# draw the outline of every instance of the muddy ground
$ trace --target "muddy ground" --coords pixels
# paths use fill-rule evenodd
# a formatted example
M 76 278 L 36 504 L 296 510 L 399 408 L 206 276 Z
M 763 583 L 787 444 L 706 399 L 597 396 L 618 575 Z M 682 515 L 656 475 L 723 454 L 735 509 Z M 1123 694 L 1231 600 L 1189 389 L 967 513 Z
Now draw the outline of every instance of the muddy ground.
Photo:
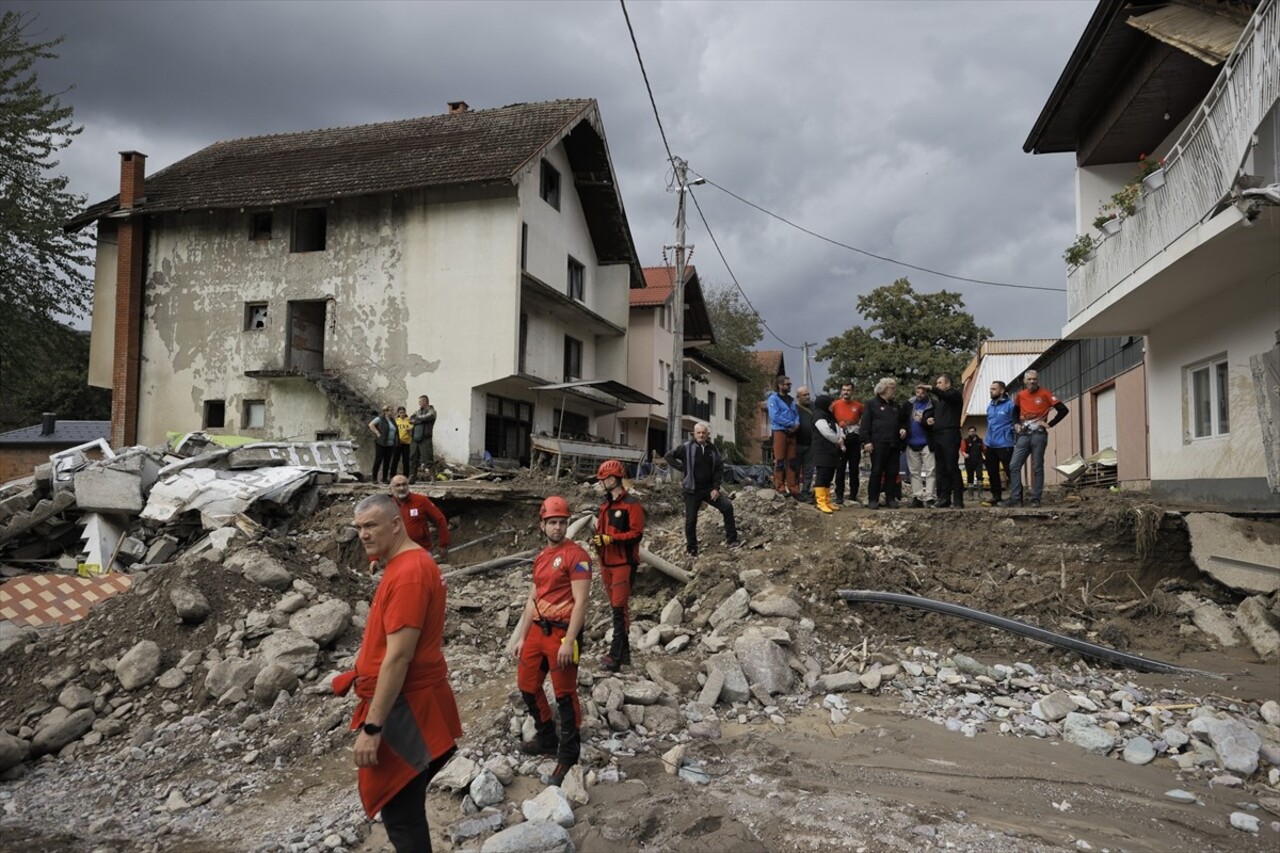
M 1175 593 L 1189 589 L 1228 605 L 1240 598 L 1203 577 L 1192 563 L 1182 521 L 1133 496 L 1102 493 L 1049 501 L 1040 511 L 990 509 L 869 511 L 851 506 L 830 518 L 807 506 L 738 494 L 741 551 L 725 550 L 718 514 L 706 509 L 699 524 L 704 554 L 692 563 L 683 556 L 683 518 L 675 486 L 641 483 L 636 488 L 648 510 L 647 546 L 696 573 L 687 587 L 649 568 L 639 574 L 632 604 L 633 620 L 648 629 L 673 595 L 690 611 L 749 569 L 759 569 L 801 605 L 813 653 L 885 661 L 909 660 L 922 649 L 941 655 L 965 653 L 988 665 L 1024 662 L 1040 670 L 1130 682 L 1148 691 L 1251 709 L 1280 695 L 1280 673 L 1244 648 L 1222 650 L 1178 614 Z M 780 723 L 759 712 L 735 714 L 720 706 L 721 737 L 691 742 L 687 757 L 701 761 L 712 781 L 700 787 L 663 771 L 660 747 L 604 751 L 608 726 L 590 726 L 583 764 L 589 771 L 617 767 L 620 781 L 593 784 L 569 834 L 582 851 L 1026 850 L 1273 850 L 1280 841 L 1264 811 L 1259 836 L 1234 830 L 1225 817 L 1260 796 L 1275 796 L 1263 769 L 1243 787 L 1212 787 L 1161 757 L 1143 767 L 1084 751 L 1058 739 L 1002 735 L 992 727 L 969 737 L 946 730 L 917 703 L 888 691 L 849 694 L 850 720 L 836 726 L 818 696 L 778 699 Z M 227 755 L 184 751 L 180 744 L 130 764 L 109 741 L 47 758 L 0 781 L 0 850 L 287 850 L 327 816 L 358 812 L 345 723 L 351 702 L 303 692 L 266 717 L 271 736 L 254 741 L 253 777 L 236 789 Z M 51 699 L 40 678 L 70 664 L 91 691 L 111 674 L 86 659 L 114 660 L 143 635 L 158 641 L 171 664 L 185 651 L 225 642 L 219 628 L 253 608 L 270 608 L 275 595 L 214 563 L 180 561 L 150 573 L 81 623 L 0 654 L 0 728 Z M 451 579 L 446 649 L 467 735 L 461 746 L 480 760 L 512 746 L 512 719 L 518 720 L 514 665 L 501 652 L 519 613 L 529 572 L 527 567 Z M 1123 674 L 1051 647 L 953 618 L 885 605 L 847 605 L 835 596 L 838 588 L 907 592 L 1008 616 L 1105 645 L 1210 672 L 1212 676 Z M 330 487 L 315 514 L 264 546 L 301 576 L 325 559 L 341 568 L 325 590 L 354 604 L 372 593 L 362 550 L 342 532 L 355 501 L 373 487 Z M 500 533 L 452 555 L 455 568 L 537 546 L 534 503 L 443 501 L 456 545 Z M 150 823 L 145 808 L 105 820 L 135 786 L 159 802 L 177 785 L 190 794 L 204 775 L 217 782 L 218 795 L 180 815 Z M 696 696 L 703 657 L 694 642 L 687 653 L 666 654 L 660 646 L 637 655 L 636 669 Z M 181 577 L 198 583 L 218 617 L 195 627 L 177 622 L 165 607 L 169 587 Z M 429 798 L 435 848 L 479 850 L 483 837 L 454 845 L 447 829 L 462 818 L 460 795 L 436 790 Z M 216 709 L 194 689 L 169 693 L 156 718 L 248 713 Z M 589 661 L 602 650 L 608 612 L 595 585 Z M 535 777 L 518 775 L 506 791 L 507 812 L 542 789 Z M 389 848 L 377 824 L 342 848 L 367 852 Z M 324 660 L 335 669 L 359 644 L 354 626 Z M 595 499 L 590 487 L 564 490 L 574 507 L 588 508 Z M 1193 789 L 1201 804 L 1176 804 L 1163 795 L 1172 788 Z M 584 695 L 602 674 L 589 662 L 581 677 Z M 1275 520 L 1260 520 L 1260 535 L 1275 536 Z M 137 704 L 156 710 L 161 696 Z

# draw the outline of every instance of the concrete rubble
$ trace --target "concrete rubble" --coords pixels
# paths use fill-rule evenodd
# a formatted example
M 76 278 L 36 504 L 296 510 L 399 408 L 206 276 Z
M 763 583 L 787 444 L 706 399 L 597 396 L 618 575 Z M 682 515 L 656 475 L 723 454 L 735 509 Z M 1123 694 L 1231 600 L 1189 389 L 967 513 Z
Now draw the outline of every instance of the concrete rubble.
M 33 691 L 0 699 L 0 774 L 27 799 L 52 786 L 111 785 L 119 794 L 113 822 L 97 827 L 104 838 L 153 838 L 157 850 L 186 835 L 240 841 L 223 815 L 286 779 L 299 761 L 349 748 L 349 704 L 331 697 L 328 682 L 352 665 L 375 581 L 366 575 L 345 519 L 327 529 L 278 538 L 268 532 L 279 512 L 316 513 L 319 487 L 351 477 L 339 448 L 265 446 L 207 450 L 186 460 L 138 448 L 81 468 L 61 490 L 36 486 L 0 498 L 12 508 L 0 542 L 23 543 L 55 518 L 108 517 L 139 546 L 103 565 L 139 572 L 140 581 L 89 619 L 56 632 L 22 632 L 0 645 L 22 654 Z M 514 743 L 532 735 L 530 719 L 518 699 L 468 719 L 468 736 L 431 786 L 457 809 L 442 832 L 459 849 L 487 851 L 574 851 L 569 830 L 598 787 L 627 780 L 626 760 L 649 755 L 682 785 L 714 786 L 724 767 L 715 745 L 729 725 L 774 730 L 811 715 L 852 736 L 864 702 L 874 696 L 963 738 L 982 735 L 1052 740 L 1114 762 L 1161 767 L 1171 776 L 1169 799 L 1195 803 L 1199 789 L 1233 784 L 1254 810 L 1280 787 L 1280 704 L 1244 702 L 1172 688 L 1146 689 L 1128 675 L 1080 663 L 1037 665 L 1012 657 L 987 663 L 932 642 L 858 647 L 820 630 L 814 616 L 823 604 L 799 590 L 785 565 L 761 569 L 708 546 L 689 588 L 668 581 L 662 592 L 634 601 L 630 638 L 636 664 L 613 676 L 584 665 L 579 677 L 584 735 L 582 762 L 559 787 L 529 788 L 555 761 L 522 756 Z M 492 670 L 494 652 L 516 623 L 528 578 L 514 571 L 477 579 L 461 591 L 451 588 L 446 628 L 452 682 L 462 695 Z M 258 851 L 354 851 L 370 833 L 346 777 L 290 825 L 254 828 Z M 1275 660 L 1275 593 L 1232 603 L 1187 591 L 1178 598 L 1182 627 L 1224 647 L 1245 639 L 1263 660 Z M 734 496 L 747 548 L 767 549 L 773 519 L 791 504 L 771 491 L 746 488 Z M 1238 812 L 1217 817 L 1245 834 L 1272 831 L 1257 815 Z M 654 532 L 650 547 L 674 560 L 683 548 L 679 533 Z M 609 640 L 608 609 L 597 606 L 588 629 L 597 650 Z M 35 507 L 64 495 L 62 508 L 36 521 Z M 159 768 L 186 765 L 199 771 L 156 778 Z M 884 559 L 903 559 L 886 544 L 867 546 Z M 703 514 L 704 543 L 723 533 Z M 82 481 L 93 498 L 84 510 L 77 502 Z M 594 494 L 583 487 L 575 504 L 590 508 Z M 916 826 L 917 841 L 935 828 Z M 516 535 L 512 552 L 529 543 Z

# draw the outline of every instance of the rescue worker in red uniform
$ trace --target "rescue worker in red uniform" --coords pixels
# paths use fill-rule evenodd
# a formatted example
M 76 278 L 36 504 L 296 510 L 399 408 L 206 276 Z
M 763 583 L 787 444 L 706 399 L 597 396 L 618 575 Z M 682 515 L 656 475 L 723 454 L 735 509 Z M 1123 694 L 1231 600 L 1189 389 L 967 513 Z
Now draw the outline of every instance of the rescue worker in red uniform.
M 439 540 L 439 548 L 435 556 L 442 563 L 448 562 L 448 549 L 451 541 L 448 523 L 444 514 L 427 496 L 411 491 L 409 479 L 402 474 L 392 478 L 390 485 L 391 494 L 395 500 L 409 538 L 428 552 L 432 551 L 433 543 L 430 526 L 434 524 Z
M 332 688 L 336 695 L 345 695 L 353 686 L 359 699 L 350 727 L 358 732 L 353 749 L 362 806 L 371 820 L 380 811 L 387 834 L 397 853 L 431 853 L 431 844 L 425 804 L 426 790 L 432 778 L 453 756 L 462 728 L 442 649 L 446 589 L 439 568 L 427 552 L 410 540 L 392 497 L 382 494 L 366 498 L 355 507 L 354 522 L 361 542 L 372 560 L 385 561 L 386 567 L 373 598 L 354 670 L 335 677 Z
M 600 658 L 601 668 L 616 673 L 622 666 L 631 662 L 629 643 L 629 599 L 635 572 L 639 563 L 639 549 L 644 527 L 644 511 L 638 499 L 628 493 L 623 486 L 624 468 L 619 460 L 607 460 L 600 465 L 596 476 L 605 488 L 605 499 L 600 507 L 595 535 L 592 540 L 599 556 L 601 576 L 612 610 L 613 636 L 609 652 Z
M 554 495 L 542 503 L 539 526 L 549 543 L 535 558 L 532 583 L 522 619 L 529 625 L 525 637 L 515 644 L 518 688 L 536 726 L 535 738 L 518 745 L 524 754 L 556 756 L 558 762 L 553 772 L 542 777 L 543 783 L 559 786 L 570 769 L 579 762 L 581 714 L 577 686 L 579 639 L 585 620 L 591 579 L 591 558 L 585 550 L 567 538 L 570 511 L 566 500 Z M 559 733 L 542 685 L 549 672 L 559 715 Z

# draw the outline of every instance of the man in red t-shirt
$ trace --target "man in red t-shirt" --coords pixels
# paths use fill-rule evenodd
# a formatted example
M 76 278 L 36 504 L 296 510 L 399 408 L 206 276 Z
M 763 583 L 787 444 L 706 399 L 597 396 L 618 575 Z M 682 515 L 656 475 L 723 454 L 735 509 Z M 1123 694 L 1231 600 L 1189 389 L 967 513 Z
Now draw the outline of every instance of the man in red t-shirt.
M 1068 414 L 1068 408 L 1048 389 L 1039 386 L 1037 370 L 1029 370 L 1024 373 L 1024 387 L 1015 395 L 1013 413 L 1014 449 L 1010 465 L 1011 479 L 1010 499 L 1002 505 L 1009 506 L 1021 506 L 1023 501 L 1022 468 L 1029 456 L 1032 463 L 1032 482 L 1030 504 L 1034 507 L 1040 506 L 1044 481 L 1044 459 L 1047 446 L 1047 429 L 1053 427 Z M 1055 415 L 1050 419 L 1051 411 Z
M 398 475 L 391 480 L 390 489 L 410 539 L 429 552 L 433 546 L 430 524 L 434 524 L 439 538 L 439 549 L 436 555 L 439 562 L 444 563 L 448 562 L 448 548 L 450 544 L 450 535 L 447 519 L 439 508 L 426 496 L 411 491 L 408 477 L 402 475 Z
M 339 675 L 333 682 L 334 693 L 344 695 L 354 686 L 359 699 L 350 727 L 358 732 L 353 750 L 364 812 L 372 819 L 380 811 L 387 834 L 397 853 L 430 849 L 425 800 L 427 785 L 452 756 L 462 729 L 441 646 L 445 613 L 445 587 L 439 568 L 428 553 L 409 539 L 393 498 L 381 493 L 362 500 L 356 507 L 354 522 L 361 542 L 371 560 L 385 561 L 386 567 L 372 601 L 354 671 Z
M 832 404 L 832 413 L 844 437 L 844 449 L 838 457 L 834 484 L 835 488 L 834 503 L 844 505 L 846 470 L 848 474 L 850 499 L 854 504 L 858 501 L 860 485 L 859 471 L 863 445 L 858 435 L 864 405 L 854 397 L 852 383 L 843 383 L 839 396 Z
M 526 636 L 515 644 L 514 655 L 518 662 L 517 681 L 519 690 L 536 726 L 536 737 L 518 746 L 527 755 L 554 755 L 558 762 L 553 772 L 542 777 L 543 783 L 560 786 L 566 774 L 579 761 L 581 714 L 577 686 L 580 635 L 585 620 L 591 577 L 591 558 L 583 548 L 567 538 L 570 511 L 565 499 L 553 495 L 542 503 L 539 526 L 549 543 L 534 560 L 533 580 L 522 618 L 528 626 Z M 542 685 L 549 672 L 559 712 L 559 735 Z

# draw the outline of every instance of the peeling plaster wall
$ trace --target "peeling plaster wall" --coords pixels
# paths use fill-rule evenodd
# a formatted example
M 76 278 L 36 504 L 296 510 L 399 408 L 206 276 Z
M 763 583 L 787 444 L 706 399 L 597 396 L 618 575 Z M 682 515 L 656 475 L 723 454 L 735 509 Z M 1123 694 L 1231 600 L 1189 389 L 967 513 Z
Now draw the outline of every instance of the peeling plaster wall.
M 1151 466 L 1153 491 L 1159 481 L 1240 481 L 1262 479 L 1265 487 L 1266 467 L 1256 395 L 1250 368 L 1250 358 L 1273 347 L 1280 324 L 1280 308 L 1273 286 L 1261 279 L 1212 287 L 1213 296 L 1169 322 L 1153 326 L 1149 333 L 1148 366 Z M 1226 352 L 1228 364 L 1230 435 L 1192 440 L 1186 369 Z M 1244 482 L 1222 484 L 1229 491 L 1241 491 Z
M 289 301 L 324 303 L 324 366 L 375 403 L 416 407 L 417 396 L 427 393 L 438 412 L 434 435 L 437 454 L 464 461 L 484 448 L 485 387 L 499 382 L 505 395 L 536 402 L 535 423 L 549 428 L 553 404 L 506 380 L 518 371 L 521 222 L 529 223 L 529 272 L 555 287 L 566 287 L 568 255 L 584 264 L 587 307 L 626 328 L 629 272 L 624 264 L 600 269 L 561 145 L 547 156 L 561 173 L 560 211 L 540 199 L 538 163 L 515 186 L 415 191 L 336 201 L 327 205 L 326 247 L 320 252 L 290 253 L 292 209 L 275 209 L 270 240 L 250 240 L 251 209 L 162 215 L 148 228 L 148 263 L 145 271 L 139 442 L 163 442 L 165 432 L 201 429 L 205 401 L 225 400 L 225 431 L 279 439 L 314 439 L 317 431 L 333 431 L 366 444 L 365 431 L 302 378 L 253 379 L 245 371 L 286 369 Z M 583 341 L 583 378 L 626 378 L 626 336 L 596 336 L 536 310 L 530 315 L 527 372 L 555 382 L 562 378 L 565 333 Z M 95 288 L 94 365 L 106 371 L 99 377 L 109 388 L 115 268 L 114 244 L 100 240 Z M 267 302 L 266 327 L 246 331 L 246 302 Z M 265 427 L 251 430 L 243 426 L 248 400 L 265 402 Z

